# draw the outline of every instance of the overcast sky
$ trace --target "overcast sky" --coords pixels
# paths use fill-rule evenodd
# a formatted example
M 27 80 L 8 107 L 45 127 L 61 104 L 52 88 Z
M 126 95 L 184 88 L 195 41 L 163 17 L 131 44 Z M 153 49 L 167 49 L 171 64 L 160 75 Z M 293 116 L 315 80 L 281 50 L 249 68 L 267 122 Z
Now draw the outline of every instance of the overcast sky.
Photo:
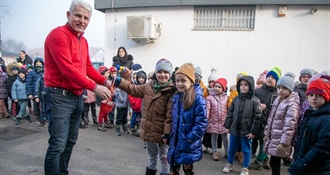
M 45 38 L 52 29 L 58 26 L 64 25 L 67 21 L 66 15 L 72 0 L 0 0 L 1 10 L 1 39 L 4 40 L 10 38 L 23 42 L 27 46 L 27 50 L 35 48 L 43 47 Z M 92 6 L 93 12 L 91 20 L 88 27 L 85 32 L 85 36 L 89 42 L 89 46 L 100 47 L 104 48 L 104 36 L 105 14 L 94 9 L 94 0 L 85 0 Z M 4 6 L 9 8 L 9 14 L 3 15 L 3 8 Z

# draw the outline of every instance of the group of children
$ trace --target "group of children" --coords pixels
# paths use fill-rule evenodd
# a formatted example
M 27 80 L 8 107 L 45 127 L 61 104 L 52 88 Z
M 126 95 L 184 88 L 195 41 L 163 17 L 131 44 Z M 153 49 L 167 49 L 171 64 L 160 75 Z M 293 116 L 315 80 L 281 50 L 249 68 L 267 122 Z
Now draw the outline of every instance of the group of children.
M 21 122 L 21 119 L 25 119 L 28 123 L 32 122 L 30 115 L 26 113 L 26 108 L 29 107 L 30 113 L 34 114 L 37 119 L 38 127 L 45 127 L 45 123 L 46 117 L 43 112 L 43 91 L 44 85 L 43 81 L 44 63 L 43 59 L 37 56 L 34 60 L 33 65 L 29 64 L 21 64 L 24 62 L 17 62 L 9 63 L 7 67 L 4 62 L 1 62 L 0 77 L 0 114 L 2 118 L 4 117 L 8 118 L 12 115 L 14 120 L 15 120 L 14 124 L 18 126 Z M 8 106 L 8 96 L 11 101 L 11 107 Z
M 304 69 L 300 72 L 299 83 L 295 83 L 293 73 L 288 72 L 282 77 L 280 68 L 276 66 L 269 71 L 262 72 L 255 82 L 253 77 L 248 75 L 244 72 L 239 73 L 236 78 L 237 82 L 235 86 L 230 88 L 230 96 L 227 95 L 227 79 L 219 77 L 211 80 L 206 87 L 201 80 L 201 70 L 189 63 L 183 65 L 173 72 L 171 63 L 167 59 L 162 59 L 157 62 L 155 72 L 155 79 L 143 85 L 137 86 L 131 84 L 124 79 L 119 77 L 114 78 L 116 87 L 134 97 L 142 98 L 141 138 L 147 142 L 147 151 L 149 159 L 145 174 L 156 174 L 157 156 L 161 163 L 161 174 L 178 174 L 182 165 L 185 174 L 193 174 L 193 163 L 202 158 L 202 139 L 207 132 L 211 135 L 210 139 L 212 150 L 212 160 L 219 160 L 218 145 L 217 141 L 219 136 L 223 142 L 227 163 L 223 169 L 223 173 L 228 173 L 232 170 L 235 154 L 242 153 L 242 167 L 241 175 L 249 175 L 249 169 L 271 169 L 273 175 L 280 174 L 282 158 L 285 164 L 291 165 L 289 169 L 291 174 L 320 174 L 330 171 L 329 167 L 323 162 L 327 162 L 327 155 L 318 155 L 324 152 L 330 153 L 326 148 L 308 145 L 312 142 L 316 143 L 329 144 L 329 139 L 324 135 L 329 134 L 325 126 L 318 134 L 302 124 L 311 125 L 316 128 L 328 124 L 325 116 L 329 116 L 329 110 L 327 111 L 329 105 L 330 87 L 329 76 L 324 74 L 313 80 L 316 71 L 309 69 Z M 322 169 L 312 168 L 308 171 L 302 171 L 300 166 L 316 166 L 312 160 L 313 156 L 320 156 L 320 160 L 317 165 Z M 310 121 L 316 114 L 323 116 L 317 125 L 303 119 L 308 112 Z M 300 135 L 310 130 L 309 135 L 314 136 L 311 141 Z M 292 146 L 296 146 L 295 152 L 291 161 Z M 256 160 L 250 165 L 251 157 L 256 157 Z M 167 156 L 163 157 L 163 152 L 168 152 Z M 256 150 L 259 145 L 259 152 L 257 156 Z M 301 111 L 308 111 L 305 116 Z M 315 152 L 307 151 L 308 147 Z M 308 156 L 306 160 L 301 154 Z M 170 79 L 174 73 L 174 79 Z

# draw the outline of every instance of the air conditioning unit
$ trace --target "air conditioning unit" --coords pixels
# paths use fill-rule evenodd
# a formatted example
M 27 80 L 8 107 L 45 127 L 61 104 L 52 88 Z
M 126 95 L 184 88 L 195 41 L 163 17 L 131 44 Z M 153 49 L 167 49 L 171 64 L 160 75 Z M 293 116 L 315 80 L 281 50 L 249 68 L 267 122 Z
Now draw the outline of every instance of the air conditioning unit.
M 134 39 L 146 39 L 153 40 L 158 38 L 157 26 L 156 19 L 153 15 L 148 15 L 144 16 L 127 16 L 127 38 Z

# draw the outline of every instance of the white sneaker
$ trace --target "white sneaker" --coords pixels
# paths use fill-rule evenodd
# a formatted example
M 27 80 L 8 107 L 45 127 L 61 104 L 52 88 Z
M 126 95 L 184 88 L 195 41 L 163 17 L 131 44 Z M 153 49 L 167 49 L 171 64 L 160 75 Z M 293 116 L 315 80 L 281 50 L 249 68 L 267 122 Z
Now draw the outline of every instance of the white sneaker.
M 226 165 L 222 171 L 225 173 L 229 173 L 232 169 L 232 165 L 228 163 L 226 163 Z
M 246 168 L 242 168 L 240 175 L 248 175 L 249 174 L 249 170 Z

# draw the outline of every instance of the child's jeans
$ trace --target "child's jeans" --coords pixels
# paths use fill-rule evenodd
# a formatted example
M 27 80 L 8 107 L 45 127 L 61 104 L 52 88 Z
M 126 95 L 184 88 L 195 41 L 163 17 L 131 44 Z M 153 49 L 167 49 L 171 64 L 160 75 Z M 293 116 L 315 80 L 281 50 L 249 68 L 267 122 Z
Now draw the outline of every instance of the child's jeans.
M 20 107 L 19 113 L 16 115 L 21 118 L 25 117 L 26 113 L 26 108 L 28 104 L 29 100 L 27 99 L 25 100 L 18 100 L 18 103 Z
M 233 164 L 235 155 L 238 149 L 238 148 L 240 144 L 242 148 L 242 152 L 244 156 L 243 163 L 243 168 L 247 168 L 250 164 L 251 155 L 252 139 L 248 139 L 247 137 L 238 137 L 231 134 L 230 135 L 230 139 L 228 155 L 228 163 Z
M 134 130 L 136 123 L 136 121 L 137 117 L 141 115 L 141 112 L 134 112 L 133 110 L 132 114 L 131 123 L 130 124 L 130 128 L 133 128 Z

